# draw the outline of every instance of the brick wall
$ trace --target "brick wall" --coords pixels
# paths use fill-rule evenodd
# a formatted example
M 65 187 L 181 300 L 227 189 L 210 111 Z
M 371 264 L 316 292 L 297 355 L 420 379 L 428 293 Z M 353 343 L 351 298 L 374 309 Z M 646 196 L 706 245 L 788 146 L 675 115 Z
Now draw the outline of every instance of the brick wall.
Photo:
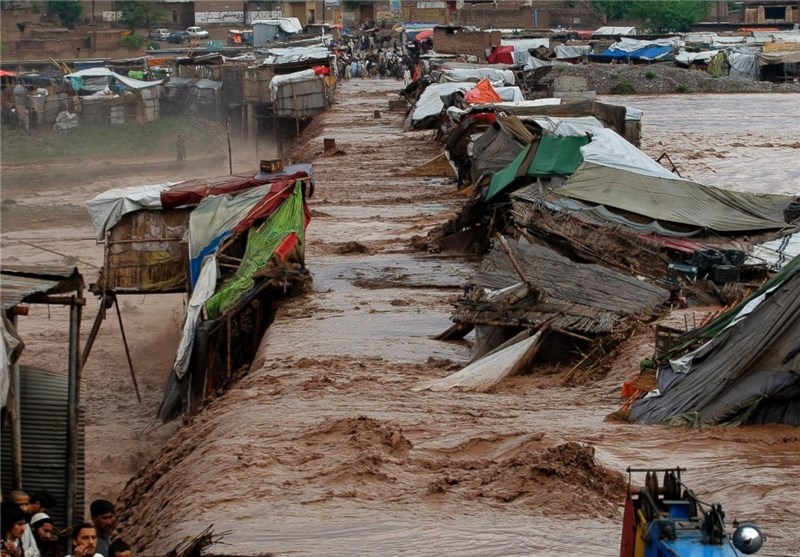
M 415 23 L 432 23 L 440 25 L 446 25 L 452 21 L 452 17 L 450 11 L 446 8 L 417 8 L 415 2 L 408 6 L 404 4 L 401 9 L 401 14 L 403 21 Z
M 534 3 L 533 7 L 524 5 L 504 4 L 466 4 L 457 12 L 456 23 L 460 25 L 467 25 L 485 28 L 491 26 L 498 28 L 544 29 L 556 27 L 560 25 L 566 28 L 585 29 L 590 29 L 598 27 L 604 24 L 603 20 L 595 13 L 578 5 L 571 7 L 568 3 L 552 2 L 545 3 Z
M 436 52 L 444 54 L 454 54 L 473 55 L 477 56 L 479 61 L 486 62 L 485 50 L 498 45 L 501 43 L 501 35 L 500 31 L 487 32 L 479 31 L 466 31 L 456 28 L 449 27 L 447 28 L 434 28 L 433 42 Z

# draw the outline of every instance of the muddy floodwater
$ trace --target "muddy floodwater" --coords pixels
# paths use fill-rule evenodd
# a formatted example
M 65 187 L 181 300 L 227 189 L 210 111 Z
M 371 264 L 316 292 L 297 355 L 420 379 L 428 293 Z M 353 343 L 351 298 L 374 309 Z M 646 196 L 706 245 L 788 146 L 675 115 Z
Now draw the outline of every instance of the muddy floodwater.
M 386 80 L 355 80 L 338 84 L 335 107 L 312 124 L 294 150 L 294 160 L 314 162 L 316 192 L 309 205 L 315 214 L 308 229 L 306 263 L 314 277 L 313 291 L 284 305 L 265 337 L 250 373 L 180 430 L 157 428 L 143 418 L 144 410 L 104 400 L 98 389 L 128 382 L 125 365 L 88 368 L 89 377 L 109 377 L 90 387 L 89 466 L 100 474 L 115 433 L 140 458 L 89 492 L 122 496 L 124 534 L 144 554 L 161 554 L 210 526 L 225 537 L 215 554 L 325 556 L 382 555 L 435 556 L 618 556 L 625 467 L 686 466 L 685 480 L 704 502 L 722 502 L 728 519 L 753 520 L 763 527 L 768 538 L 760 556 L 800 554 L 800 457 L 800 429 L 786 426 L 687 429 L 623 424 L 605 420 L 618 407 L 621 382 L 637 374 L 639 360 L 652 354 L 653 325 L 644 325 L 618 351 L 616 364 L 604 380 L 566 387 L 562 374 L 543 367 L 526 376 L 509 378 L 490 393 L 414 391 L 414 386 L 459 370 L 469 359 L 469 342 L 440 342 L 432 338 L 450 326 L 449 315 L 476 261 L 412 252 L 411 241 L 453 215 L 465 200 L 450 179 L 414 177 L 407 170 L 436 156 L 441 149 L 428 131 L 402 132 L 403 114 L 387 110 L 400 83 Z M 800 95 L 682 95 L 663 97 L 614 97 L 603 100 L 644 109 L 642 148 L 653 157 L 667 152 L 684 177 L 730 189 L 790 193 L 800 191 Z M 151 297 L 129 301 L 135 358 L 148 354 L 149 342 L 157 342 L 163 356 L 149 355 L 145 395 L 153 414 L 177 336 L 181 299 L 158 305 Z M 63 241 L 57 232 L 27 229 L 22 223 L 11 237 L 54 241 L 57 247 L 98 265 L 102 253 L 83 234 Z M 98 340 L 102 353 L 115 358 L 114 331 Z M 671 317 L 681 324 L 704 317 L 699 307 Z M 336 138 L 337 153 L 324 155 L 322 138 Z M 3 240 L 11 256 L 24 261 L 26 251 Z M 106 188 L 98 183 L 80 186 L 81 195 Z M 20 193 L 26 204 L 46 203 L 43 198 Z M 126 479 L 138 468 L 139 472 L 123 491 Z

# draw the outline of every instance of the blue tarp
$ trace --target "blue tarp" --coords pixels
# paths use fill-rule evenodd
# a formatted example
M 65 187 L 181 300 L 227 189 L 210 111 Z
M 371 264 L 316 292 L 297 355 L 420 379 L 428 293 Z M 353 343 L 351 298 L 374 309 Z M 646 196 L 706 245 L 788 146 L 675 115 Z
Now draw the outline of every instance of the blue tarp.
M 662 46 L 654 45 L 632 51 L 628 51 L 610 48 L 600 54 L 594 54 L 589 56 L 590 60 L 602 61 L 621 60 L 631 60 L 652 61 L 661 59 L 670 55 L 673 50 L 672 46 Z

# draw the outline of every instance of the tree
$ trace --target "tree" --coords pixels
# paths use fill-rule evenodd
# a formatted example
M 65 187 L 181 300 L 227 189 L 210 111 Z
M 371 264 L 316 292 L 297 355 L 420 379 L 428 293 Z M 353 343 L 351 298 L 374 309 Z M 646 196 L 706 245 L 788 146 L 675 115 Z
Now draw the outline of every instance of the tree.
M 611 20 L 618 20 L 627 18 L 634 1 L 632 0 L 590 0 L 588 3 L 589 7 L 595 12 L 603 15 L 606 21 Z
M 122 0 L 116 2 L 117 9 L 121 12 L 120 23 L 134 30 L 138 27 L 146 28 L 148 31 L 159 24 L 169 23 L 171 20 L 169 13 L 161 5 L 148 1 Z
M 673 32 L 689 32 L 693 25 L 708 15 L 712 4 L 706 0 L 663 0 L 657 1 L 637 0 L 632 3 L 628 16 L 643 23 L 645 28 L 652 33 Z
M 80 0 L 47 0 L 46 7 L 48 13 L 58 16 L 60 24 L 68 28 L 74 28 L 75 24 L 79 21 L 82 11 L 82 6 Z

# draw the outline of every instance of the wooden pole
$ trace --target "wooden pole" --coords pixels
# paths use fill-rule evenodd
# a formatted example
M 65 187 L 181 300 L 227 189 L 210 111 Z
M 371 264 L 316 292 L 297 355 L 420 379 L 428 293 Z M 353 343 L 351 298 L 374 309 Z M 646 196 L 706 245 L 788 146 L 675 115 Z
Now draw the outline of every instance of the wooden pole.
M 11 425 L 12 443 L 11 451 L 12 455 L 12 485 L 13 489 L 23 489 L 22 464 L 22 450 L 21 429 L 20 406 L 20 382 L 19 365 L 16 363 L 9 368 L 10 382 L 7 401 L 7 407 L 9 411 L 9 417 Z M 17 321 L 16 313 L 11 312 L 10 319 L 11 323 L 16 330 Z
M 228 117 L 226 122 L 227 136 L 227 143 L 229 159 L 229 172 L 231 176 L 233 174 L 232 167 L 232 155 L 231 142 L 230 121 L 230 117 Z
M 121 333 L 123 343 L 128 364 L 133 384 L 138 402 L 142 402 L 135 373 L 127 341 L 117 297 L 114 295 L 114 303 Z
M 68 381 L 68 454 L 66 472 L 67 491 L 66 514 L 67 524 L 74 524 L 77 517 L 82 515 L 77 508 L 78 470 L 79 413 L 81 374 L 79 351 L 79 343 L 81 316 L 81 305 L 77 300 L 82 297 L 82 292 L 79 291 L 79 295 L 73 298 L 73 302 L 70 306 Z
M 521 279 L 524 284 L 532 291 L 533 290 L 530 283 L 524 274 L 519 264 L 513 254 L 505 238 L 498 231 L 495 235 L 499 242 L 502 248 L 505 252 L 509 259 L 513 267 Z
M 89 356 L 94 343 L 99 332 L 100 326 L 106 315 L 106 310 L 107 296 L 105 291 L 104 291 L 101 298 L 100 303 L 101 304 L 94 322 L 81 355 L 80 364 L 82 369 L 84 367 Z

